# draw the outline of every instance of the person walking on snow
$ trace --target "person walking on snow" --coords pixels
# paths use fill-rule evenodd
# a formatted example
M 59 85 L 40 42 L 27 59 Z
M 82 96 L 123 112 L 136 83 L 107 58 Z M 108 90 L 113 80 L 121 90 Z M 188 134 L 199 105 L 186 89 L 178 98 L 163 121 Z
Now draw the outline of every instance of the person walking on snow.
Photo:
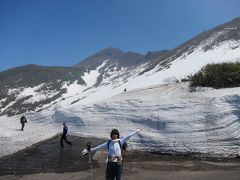
M 64 148 L 63 141 L 64 140 L 68 145 L 72 146 L 72 143 L 67 140 L 67 136 L 68 128 L 65 122 L 63 122 L 63 131 L 60 142 L 61 147 Z
M 22 126 L 21 130 L 23 131 L 24 129 L 25 123 L 27 123 L 27 120 L 25 116 L 24 115 L 20 118 L 20 122 Z
M 120 135 L 118 130 L 117 129 L 113 129 L 111 132 L 110 136 L 111 138 L 110 140 L 94 148 L 88 147 L 82 151 L 82 155 L 85 155 L 89 153 L 93 153 L 100 150 L 108 150 L 107 166 L 106 173 L 106 180 L 114 180 L 116 177 L 116 180 L 121 180 L 122 168 L 122 158 L 121 147 L 129 138 L 138 133 L 141 131 L 142 131 L 142 129 L 130 134 L 127 136 L 121 139 L 120 140 Z

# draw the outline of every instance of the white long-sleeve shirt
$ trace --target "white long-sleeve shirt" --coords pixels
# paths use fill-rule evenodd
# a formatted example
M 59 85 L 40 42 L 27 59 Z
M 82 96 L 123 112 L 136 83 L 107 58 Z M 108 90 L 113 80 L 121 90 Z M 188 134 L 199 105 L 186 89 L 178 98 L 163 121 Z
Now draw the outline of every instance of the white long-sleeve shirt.
M 119 144 L 119 140 L 121 145 L 123 145 L 129 138 L 138 133 L 139 133 L 140 130 L 137 131 L 132 133 L 125 137 L 121 139 L 114 140 L 110 140 L 110 144 L 109 141 L 105 142 L 106 143 L 101 144 L 94 148 L 91 148 L 91 152 L 95 152 L 101 150 L 107 150 L 108 148 L 108 156 L 113 157 L 121 157 L 122 153 L 121 155 L 121 148 Z M 108 147 L 108 142 L 109 144 L 109 150 Z

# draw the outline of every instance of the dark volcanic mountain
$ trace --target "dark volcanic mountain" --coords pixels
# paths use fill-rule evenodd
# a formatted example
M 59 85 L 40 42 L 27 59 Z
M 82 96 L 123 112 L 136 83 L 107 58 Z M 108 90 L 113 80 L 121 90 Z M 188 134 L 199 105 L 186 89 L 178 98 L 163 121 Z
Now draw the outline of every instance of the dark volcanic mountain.
M 104 61 L 109 61 L 107 62 L 108 66 L 115 64 L 118 69 L 119 69 L 123 67 L 135 67 L 139 65 L 147 62 L 166 54 L 167 51 L 163 51 L 149 52 L 145 55 L 140 54 L 129 51 L 130 52 L 124 52 L 119 49 L 115 48 L 106 48 L 95 54 L 83 60 L 83 61 L 78 64 L 74 65 L 74 67 L 83 68 L 81 69 L 87 68 L 88 70 L 92 70 L 101 65 Z
M 33 87 L 43 83 L 60 84 L 65 81 L 69 81 L 70 83 L 76 80 L 77 80 L 79 84 L 84 84 L 84 82 L 82 78 L 81 79 L 81 75 L 83 75 L 83 71 L 80 70 L 82 69 L 71 67 L 52 67 L 33 65 L 25 65 L 27 66 L 23 66 L 7 70 L 7 71 L 0 72 L 0 83 L 1 81 L 0 88 L 8 87 L 7 88 L 29 87 Z

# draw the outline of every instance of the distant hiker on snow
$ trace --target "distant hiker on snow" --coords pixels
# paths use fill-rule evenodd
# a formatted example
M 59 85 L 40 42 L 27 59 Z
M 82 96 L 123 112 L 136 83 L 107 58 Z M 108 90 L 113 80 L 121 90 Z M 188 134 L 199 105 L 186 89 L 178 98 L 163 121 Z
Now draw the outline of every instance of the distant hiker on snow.
M 125 92 L 128 90 L 125 88 L 124 91 Z
M 23 131 L 24 129 L 25 123 L 27 123 L 27 120 L 25 116 L 24 115 L 20 118 L 20 122 L 22 126 L 21 130 Z
M 110 140 L 94 148 L 91 148 L 89 144 L 88 147 L 82 151 L 82 155 L 85 155 L 89 153 L 93 153 L 100 150 L 108 150 L 107 164 L 106 173 L 106 180 L 114 180 L 116 177 L 116 180 L 121 180 L 122 168 L 122 162 L 123 162 L 121 150 L 123 144 L 125 144 L 128 139 L 134 135 L 142 131 L 142 129 L 130 134 L 127 136 L 121 139 L 120 140 L 120 135 L 117 129 L 113 129 L 111 132 L 110 136 L 111 138 Z
M 60 144 L 62 148 L 64 148 L 63 141 L 64 140 L 68 145 L 72 146 L 72 143 L 67 140 L 67 136 L 68 128 L 65 122 L 63 122 L 63 132 L 61 138 Z

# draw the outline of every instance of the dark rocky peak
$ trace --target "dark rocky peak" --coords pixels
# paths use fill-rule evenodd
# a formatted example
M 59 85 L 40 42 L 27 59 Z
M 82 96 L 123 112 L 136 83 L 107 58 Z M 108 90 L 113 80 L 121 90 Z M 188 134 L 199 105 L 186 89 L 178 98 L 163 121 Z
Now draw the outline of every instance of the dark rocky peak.
M 116 48 L 108 48 L 101 50 L 101 51 L 94 54 L 88 57 L 79 63 L 73 66 L 76 67 L 87 68 L 89 70 L 95 69 L 102 64 L 105 60 L 109 60 L 111 61 L 117 59 L 118 59 L 119 56 L 123 54 L 124 53 L 120 50 Z
M 135 66 L 135 65 L 145 61 L 144 56 L 145 55 L 141 55 L 141 54 L 129 51 L 130 52 L 124 52 L 116 48 L 106 48 L 95 54 L 85 59 L 81 62 L 78 64 L 74 65 L 74 67 L 78 67 L 84 68 L 87 70 L 91 70 L 95 69 L 99 66 L 105 61 L 108 60 L 107 64 L 109 65 L 111 64 L 115 64 L 118 68 L 123 67 Z
M 94 54 L 97 56 L 100 56 L 105 57 L 109 59 L 117 58 L 118 57 L 122 54 L 123 54 L 123 51 L 119 50 L 121 49 L 111 47 L 110 48 L 106 48 L 102 50 L 98 53 Z

